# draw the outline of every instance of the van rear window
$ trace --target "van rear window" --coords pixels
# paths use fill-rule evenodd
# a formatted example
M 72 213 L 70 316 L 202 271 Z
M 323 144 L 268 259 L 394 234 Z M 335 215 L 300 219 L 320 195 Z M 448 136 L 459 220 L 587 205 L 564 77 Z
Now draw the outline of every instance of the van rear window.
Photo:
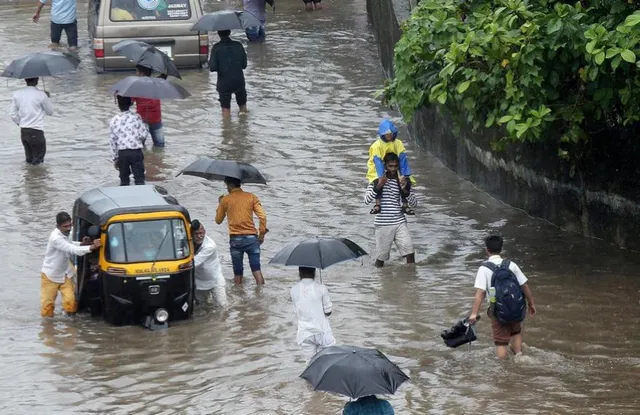
M 190 0 L 110 0 L 110 21 L 143 21 L 150 20 L 157 21 L 186 20 L 190 19 L 191 15 Z

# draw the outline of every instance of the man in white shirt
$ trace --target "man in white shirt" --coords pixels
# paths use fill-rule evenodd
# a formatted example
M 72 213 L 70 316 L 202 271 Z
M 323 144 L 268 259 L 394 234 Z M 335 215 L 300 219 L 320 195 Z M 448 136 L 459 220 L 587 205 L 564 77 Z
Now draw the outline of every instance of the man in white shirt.
M 44 115 L 53 115 L 53 107 L 48 92 L 37 89 L 38 78 L 25 79 L 27 86 L 15 92 L 14 93 L 11 106 L 11 120 L 21 128 L 21 139 L 25 152 L 26 162 L 35 165 L 42 163 L 46 152 L 46 142 L 44 134 Z
M 58 291 L 62 294 L 63 308 L 67 313 L 76 313 L 77 307 L 73 277 L 75 273 L 71 259 L 71 255 L 82 256 L 100 248 L 100 239 L 96 239 L 89 245 L 90 241 L 86 237 L 82 245 L 76 241 L 71 241 L 69 237 L 72 226 L 71 216 L 65 212 L 59 212 L 56 216 L 57 227 L 51 232 L 45 252 L 41 273 L 41 316 L 46 317 L 53 317 L 55 303 Z
M 114 166 L 119 172 L 121 186 L 128 186 L 130 183 L 130 175 L 133 174 L 135 185 L 145 185 L 145 175 L 144 158 L 142 150 L 146 140 L 150 135 L 148 128 L 139 114 L 131 111 L 132 99 L 128 97 L 117 95 L 117 103 L 121 112 L 113 117 L 110 122 L 110 144 Z
M 315 268 L 299 267 L 299 272 L 300 280 L 291 290 L 291 297 L 293 304 L 295 313 L 298 319 L 297 342 L 305 351 L 309 360 L 318 352 L 323 349 L 335 345 L 336 341 L 334 337 L 327 317 L 331 315 L 332 311 L 332 305 L 328 290 L 325 286 L 315 281 Z
M 197 220 L 192 220 L 191 225 L 192 235 L 194 240 L 195 252 L 194 262 L 195 266 L 195 279 L 196 287 L 195 298 L 197 303 L 210 305 L 225 306 L 226 302 L 225 280 L 223 276 L 220 261 L 215 242 L 207 236 L 204 226 Z
M 490 307 L 487 313 L 491 320 L 493 338 L 496 349 L 497 356 L 502 359 L 506 359 L 509 354 L 509 345 L 516 356 L 522 351 L 522 328 L 520 322 L 515 322 L 503 323 L 497 320 L 493 314 Z M 476 290 L 475 299 L 468 321 L 473 325 L 476 321 L 481 305 L 488 291 L 491 295 L 487 299 L 491 306 L 492 298 L 495 298 L 495 288 L 491 288 L 491 280 L 494 272 L 484 264 L 478 270 L 476 277 L 474 286 Z M 536 312 L 533 295 L 527 283 L 528 280 L 519 267 L 513 262 L 509 261 L 508 268 L 515 276 L 528 305 L 529 314 L 533 317 Z M 486 251 L 489 257 L 487 262 L 500 266 L 504 259 L 500 256 L 503 246 L 503 238 L 499 235 L 490 235 L 485 240 Z

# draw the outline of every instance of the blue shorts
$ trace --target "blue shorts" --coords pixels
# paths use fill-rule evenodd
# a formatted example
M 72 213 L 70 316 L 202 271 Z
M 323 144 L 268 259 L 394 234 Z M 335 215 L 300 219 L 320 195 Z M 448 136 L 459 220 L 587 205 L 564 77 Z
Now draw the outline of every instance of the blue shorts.
M 247 28 L 245 31 L 248 40 L 253 42 L 258 41 L 264 41 L 266 37 L 265 28 L 264 24 L 259 25 L 261 26 L 256 26 Z
M 250 268 L 252 272 L 261 271 L 260 256 L 260 245 L 257 236 L 253 235 L 230 236 L 230 252 L 233 266 L 234 276 L 243 276 L 243 267 L 244 253 L 246 253 L 249 259 Z

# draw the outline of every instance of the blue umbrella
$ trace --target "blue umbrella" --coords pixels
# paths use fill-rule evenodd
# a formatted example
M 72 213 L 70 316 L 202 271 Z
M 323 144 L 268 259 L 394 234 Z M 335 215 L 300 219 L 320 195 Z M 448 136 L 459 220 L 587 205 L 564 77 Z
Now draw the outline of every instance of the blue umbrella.
M 211 32 L 227 30 L 244 30 L 250 27 L 260 26 L 261 24 L 259 19 L 254 15 L 245 11 L 227 10 L 223 10 L 204 15 L 195 23 L 190 31 Z
M 334 264 L 344 261 L 358 258 L 367 254 L 367 252 L 351 240 L 343 238 L 323 238 L 317 237 L 299 242 L 294 242 L 290 244 L 277 253 L 269 263 L 273 264 L 324 269 Z
M 129 76 L 114 84 L 109 90 L 110 93 L 128 97 L 134 97 L 156 99 L 162 100 L 165 99 L 183 99 L 192 95 L 182 87 L 164 79 L 158 78 L 133 76 Z

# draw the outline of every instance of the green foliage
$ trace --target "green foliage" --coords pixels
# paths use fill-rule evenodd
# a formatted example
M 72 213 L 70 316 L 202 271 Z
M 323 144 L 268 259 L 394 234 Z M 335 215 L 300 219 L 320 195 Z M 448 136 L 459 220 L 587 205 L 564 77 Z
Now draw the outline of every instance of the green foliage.
M 403 35 L 395 48 L 395 78 L 384 87 L 383 96 L 386 102 L 397 105 L 408 121 L 422 105 L 441 105 L 475 128 L 502 126 L 507 133 L 500 143 L 556 139 L 563 143 L 584 144 L 593 132 L 605 128 L 622 129 L 640 119 L 640 14 L 630 0 L 600 0 L 584 1 L 573 4 L 556 0 L 422 0 L 402 27 Z M 560 150 L 560 156 L 569 157 L 567 150 Z

